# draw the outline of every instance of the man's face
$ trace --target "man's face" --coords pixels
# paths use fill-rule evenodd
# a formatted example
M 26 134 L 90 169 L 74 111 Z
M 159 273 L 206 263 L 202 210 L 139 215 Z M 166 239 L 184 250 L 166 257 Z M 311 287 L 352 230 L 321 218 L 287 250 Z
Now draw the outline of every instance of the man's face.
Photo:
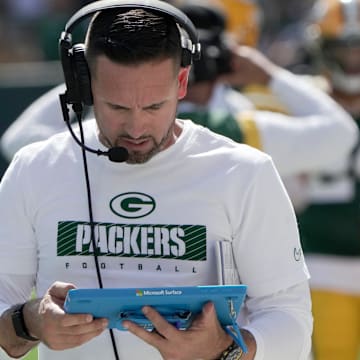
M 173 60 L 169 59 L 155 61 L 133 66 L 120 64 L 113 62 L 104 56 L 98 56 L 92 74 L 92 89 L 94 100 L 94 110 L 99 130 L 100 141 L 107 147 L 125 147 L 129 153 L 128 163 L 143 163 L 147 161 L 157 153 L 165 149 L 174 143 L 181 132 L 181 128 L 175 121 L 178 100 L 183 98 L 186 94 L 188 69 L 175 70 Z

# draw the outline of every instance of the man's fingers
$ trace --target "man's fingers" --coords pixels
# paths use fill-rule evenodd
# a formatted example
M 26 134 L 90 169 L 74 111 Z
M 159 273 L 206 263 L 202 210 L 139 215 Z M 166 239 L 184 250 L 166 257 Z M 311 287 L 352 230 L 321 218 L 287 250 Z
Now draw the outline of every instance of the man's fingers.
M 170 338 L 171 336 L 176 334 L 179 331 L 172 325 L 153 308 L 148 306 L 144 306 L 142 310 L 144 314 L 152 323 L 159 334 L 166 338 Z
M 124 321 L 123 324 L 128 330 L 149 344 L 158 348 L 165 342 L 169 339 L 176 335 L 178 331 L 174 326 L 169 323 L 153 308 L 148 306 L 143 306 L 142 310 L 144 314 L 149 320 L 154 325 L 155 331 L 150 332 L 146 330 L 142 327 L 130 321 Z
M 101 323 L 108 324 L 108 320 L 106 318 L 96 319 L 94 320 L 93 316 L 90 314 L 66 314 L 61 317 L 60 323 L 62 327 L 68 327 L 80 325 L 84 325 L 94 323 Z
M 102 333 L 105 329 L 101 328 L 92 328 L 91 331 L 87 331 L 83 332 L 83 330 L 78 334 L 70 333 L 72 334 L 58 334 L 50 338 L 45 341 L 48 347 L 54 350 L 62 350 L 67 349 L 73 347 L 79 346 L 91 340 Z
M 88 333 L 97 332 L 106 329 L 108 325 L 108 323 L 107 319 L 96 319 L 92 321 L 84 323 L 83 322 L 72 324 L 74 325 L 69 326 L 65 326 L 61 327 L 61 330 L 65 333 L 76 335 L 84 334 Z
M 52 297 L 60 299 L 64 299 L 66 296 L 69 290 L 76 288 L 74 287 L 76 286 L 70 283 L 56 282 L 51 286 L 51 287 L 48 292 L 48 294 Z
M 162 343 L 167 340 L 156 330 L 157 331 L 151 331 L 151 332 L 146 330 L 141 326 L 140 326 L 135 323 L 128 320 L 124 321 L 123 322 L 123 326 L 127 328 L 132 334 L 138 337 L 147 343 L 157 348 L 160 348 Z

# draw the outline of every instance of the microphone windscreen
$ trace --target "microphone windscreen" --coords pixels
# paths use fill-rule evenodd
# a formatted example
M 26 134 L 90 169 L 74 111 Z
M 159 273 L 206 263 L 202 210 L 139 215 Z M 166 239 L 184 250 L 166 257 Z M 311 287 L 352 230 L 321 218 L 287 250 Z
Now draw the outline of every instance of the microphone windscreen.
M 126 148 L 122 147 L 113 147 L 115 148 L 110 148 L 108 151 L 108 157 L 110 161 L 117 162 L 124 162 L 128 160 L 129 156 L 129 154 Z

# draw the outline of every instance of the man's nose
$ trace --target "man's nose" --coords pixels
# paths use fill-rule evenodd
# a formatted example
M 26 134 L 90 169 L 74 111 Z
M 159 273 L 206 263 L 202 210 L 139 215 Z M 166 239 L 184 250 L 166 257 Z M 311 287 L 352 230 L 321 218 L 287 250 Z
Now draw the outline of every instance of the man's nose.
M 128 135 L 135 139 L 139 138 L 145 134 L 146 132 L 146 124 L 147 122 L 145 114 L 140 110 L 133 110 L 129 115 L 126 125 L 126 131 Z

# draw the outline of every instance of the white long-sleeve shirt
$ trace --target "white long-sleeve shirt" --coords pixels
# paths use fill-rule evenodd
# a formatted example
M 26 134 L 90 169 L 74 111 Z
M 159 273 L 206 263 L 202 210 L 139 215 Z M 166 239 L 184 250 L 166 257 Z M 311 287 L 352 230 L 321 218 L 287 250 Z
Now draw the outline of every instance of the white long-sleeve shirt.
M 184 286 L 214 284 L 218 282 L 214 260 L 216 243 L 221 240 L 232 241 L 240 281 L 248 286 L 246 304 L 248 315 L 246 326 L 254 335 L 257 343 L 256 360 L 305 360 L 310 350 L 312 322 L 307 270 L 301 251 L 295 216 L 291 204 L 270 157 L 264 153 L 243 144 L 239 144 L 185 120 L 184 128 L 176 143 L 158 154 L 147 163 L 139 165 L 110 162 L 107 158 L 89 154 L 88 160 L 96 233 L 104 287 Z M 98 287 L 89 234 L 88 212 L 84 185 L 81 150 L 68 133 L 63 132 L 43 142 L 37 142 L 21 149 L 15 157 L 0 183 L 0 245 L 3 250 L 0 255 L 0 309 L 4 310 L 12 304 L 26 301 L 34 284 L 40 298 L 54 281 L 72 282 L 79 287 Z M 80 347 L 62 352 L 52 351 L 43 345 L 39 346 L 40 359 L 110 359 L 112 355 L 110 336 L 106 333 Z M 121 359 L 160 359 L 159 352 L 127 332 L 114 331 Z M 91 147 L 105 149 L 98 140 L 95 123 L 91 120 L 85 125 L 86 143 Z M 138 213 L 128 212 L 121 205 L 127 195 L 131 201 L 135 196 Z M 139 204 L 141 198 L 146 204 L 146 213 Z

